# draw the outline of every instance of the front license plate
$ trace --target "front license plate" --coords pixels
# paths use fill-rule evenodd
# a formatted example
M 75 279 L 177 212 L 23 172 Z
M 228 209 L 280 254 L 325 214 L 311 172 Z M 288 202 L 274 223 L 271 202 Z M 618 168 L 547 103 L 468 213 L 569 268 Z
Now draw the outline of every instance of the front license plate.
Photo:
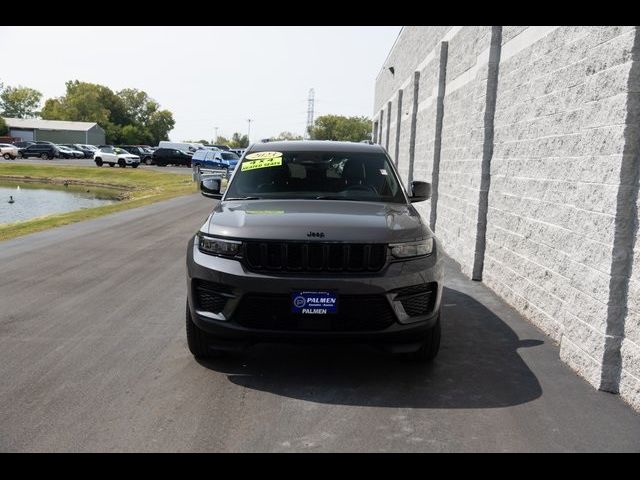
M 291 293 L 292 312 L 298 314 L 320 315 L 337 314 L 337 295 L 335 292 L 323 291 L 297 291 Z

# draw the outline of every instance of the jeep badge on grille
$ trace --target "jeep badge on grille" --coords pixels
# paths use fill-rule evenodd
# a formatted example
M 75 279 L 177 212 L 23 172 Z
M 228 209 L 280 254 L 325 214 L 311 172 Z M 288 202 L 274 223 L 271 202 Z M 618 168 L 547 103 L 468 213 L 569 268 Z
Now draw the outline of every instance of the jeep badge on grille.
M 324 232 L 314 232 L 310 231 L 309 233 L 308 231 L 307 237 L 324 238 L 325 236 Z

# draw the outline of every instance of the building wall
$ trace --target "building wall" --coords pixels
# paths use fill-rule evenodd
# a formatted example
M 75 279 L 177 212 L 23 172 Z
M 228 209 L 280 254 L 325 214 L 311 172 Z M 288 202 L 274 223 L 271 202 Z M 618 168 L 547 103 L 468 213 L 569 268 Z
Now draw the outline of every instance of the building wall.
M 410 177 L 434 183 L 433 200 L 415 205 L 443 242 L 446 250 L 468 276 L 484 282 L 560 344 L 560 358 L 597 388 L 620 393 L 634 406 L 640 409 L 640 246 L 638 240 L 638 149 L 640 142 L 640 69 L 638 65 L 638 30 L 634 27 L 469 26 L 465 27 L 404 27 L 376 81 L 374 115 L 402 88 L 404 101 L 398 160 L 403 181 Z M 419 72 L 418 107 L 411 109 L 415 72 Z M 410 126 L 413 117 L 416 128 L 412 138 Z M 414 159 L 412 171 L 410 159 L 412 146 Z
M 106 143 L 105 134 L 104 130 L 98 126 L 94 126 L 89 130 L 88 135 L 88 144 L 93 145 L 100 145 Z M 84 141 L 80 143 L 85 143 Z
M 49 141 L 53 143 L 85 143 L 86 137 L 85 132 L 81 131 L 45 130 L 35 130 L 35 141 Z
M 34 133 L 32 130 L 28 130 L 20 129 L 10 128 L 10 136 L 21 139 L 21 141 L 33 141 L 34 139 Z

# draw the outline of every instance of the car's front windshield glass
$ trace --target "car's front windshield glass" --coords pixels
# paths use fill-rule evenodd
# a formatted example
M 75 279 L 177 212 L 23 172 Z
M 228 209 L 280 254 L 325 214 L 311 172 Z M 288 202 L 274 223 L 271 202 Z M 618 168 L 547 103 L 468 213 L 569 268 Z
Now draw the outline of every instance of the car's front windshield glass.
M 234 153 L 222 153 L 221 155 L 223 160 L 239 160 L 239 157 Z
M 114 152 L 117 154 L 129 154 L 129 152 L 123 149 L 119 148 L 114 148 Z
M 384 153 L 316 152 L 291 152 L 259 152 L 247 155 L 241 162 L 225 195 L 226 200 L 237 198 L 266 199 L 306 199 L 366 201 L 404 203 L 406 201 L 399 182 Z

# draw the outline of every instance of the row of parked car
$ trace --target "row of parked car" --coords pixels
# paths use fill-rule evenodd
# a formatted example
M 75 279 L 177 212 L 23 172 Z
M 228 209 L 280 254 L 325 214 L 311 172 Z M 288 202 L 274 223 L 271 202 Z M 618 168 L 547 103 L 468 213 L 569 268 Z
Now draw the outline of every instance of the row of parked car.
M 26 158 L 38 158 L 47 159 L 62 158 L 93 159 L 98 167 L 105 165 L 113 167 L 117 165 L 123 168 L 127 166 L 137 168 L 140 164 L 164 166 L 168 165 L 218 169 L 232 171 L 239 160 L 244 150 L 232 151 L 228 146 L 205 146 L 195 149 L 189 144 L 161 142 L 159 147 L 152 147 L 145 145 L 100 145 L 96 146 L 83 144 L 55 144 L 51 142 L 40 141 L 38 142 L 17 142 L 13 144 L 0 144 L 0 153 L 5 159 Z
M 3 157 L 8 160 L 18 158 L 31 158 L 36 157 L 45 159 L 62 158 L 92 158 L 97 147 L 91 145 L 75 144 L 65 144 L 61 145 L 50 142 L 41 141 L 39 142 L 17 142 L 13 144 L 0 143 L 0 151 Z

